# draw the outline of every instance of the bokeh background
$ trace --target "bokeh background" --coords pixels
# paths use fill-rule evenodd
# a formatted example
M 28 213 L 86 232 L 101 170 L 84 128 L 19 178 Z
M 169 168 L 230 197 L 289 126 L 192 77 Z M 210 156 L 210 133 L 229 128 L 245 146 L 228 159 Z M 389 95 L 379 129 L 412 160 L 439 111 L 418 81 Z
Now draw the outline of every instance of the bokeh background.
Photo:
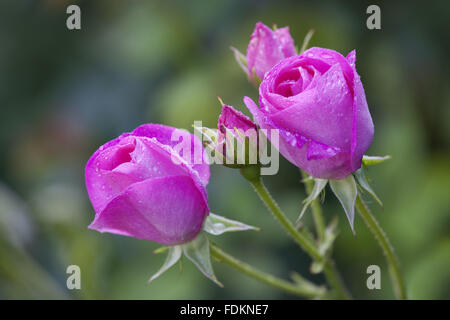
M 94 215 L 84 185 L 84 164 L 99 145 L 146 122 L 155 122 L 190 129 L 194 120 L 202 120 L 204 125 L 215 127 L 220 108 L 216 96 L 246 113 L 242 98 L 246 94 L 256 99 L 257 94 L 235 62 L 229 47 L 234 46 L 244 52 L 255 23 L 260 20 L 269 25 L 288 26 L 299 47 L 309 28 L 317 30 L 310 45 L 332 48 L 345 54 L 356 47 L 358 71 L 363 82 L 376 130 L 374 141 L 367 154 L 393 156 L 392 160 L 369 170 L 375 190 L 384 202 L 384 210 L 368 199 L 375 214 L 390 237 L 401 260 L 410 296 L 416 299 L 450 299 L 450 293 L 450 107 L 448 1 L 403 2 L 399 1 L 238 1 L 121 1 L 5 0 L 0 4 L 0 298 L 119 299 L 227 299 L 294 298 L 235 272 L 224 265 L 214 263 L 216 274 L 225 285 L 222 290 L 205 278 L 186 259 L 148 286 L 145 281 L 162 265 L 165 256 L 152 254 L 157 244 L 120 236 L 100 233 L 86 229 Z M 223 235 L 215 241 L 232 254 L 267 271 L 286 278 L 294 270 L 308 276 L 310 261 L 276 224 L 251 188 L 236 171 L 215 165 L 208 189 L 212 212 L 262 227 L 263 231 Z M 342 210 L 329 193 L 325 202 L 326 218 L 340 217 L 340 233 L 334 253 L 337 264 L 354 296 L 363 299 L 393 298 L 386 263 L 379 248 L 359 217 L 355 220 L 357 236 L 353 237 Z M 282 207 L 292 219 L 296 218 L 305 195 L 298 170 L 283 159 L 279 174 L 265 179 Z M 82 30 L 69 32 L 66 27 L 66 9 L 69 4 L 79 4 L 82 12 Z M 377 263 L 382 269 L 382 290 L 369 291 L 366 287 L 366 267 Z M 382 29 L 371 31 L 366 28 L 366 7 L 374 2 L 381 7 Z M 70 291 L 66 289 L 66 267 L 73 264 L 81 267 L 82 289 Z M 313 281 L 322 282 L 322 276 L 309 276 Z

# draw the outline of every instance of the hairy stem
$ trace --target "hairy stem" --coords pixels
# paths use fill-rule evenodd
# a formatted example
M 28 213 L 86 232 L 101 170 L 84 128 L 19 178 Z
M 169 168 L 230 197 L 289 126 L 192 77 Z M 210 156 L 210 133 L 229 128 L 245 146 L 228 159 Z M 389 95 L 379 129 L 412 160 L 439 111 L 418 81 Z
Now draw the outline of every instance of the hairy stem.
M 212 256 L 219 261 L 261 282 L 284 291 L 305 298 L 317 298 L 324 297 L 327 291 L 322 287 L 315 286 L 311 284 L 305 285 L 305 286 L 294 284 L 285 280 L 278 278 L 272 275 L 258 270 L 246 263 L 241 261 L 226 253 L 214 244 L 210 244 L 210 251 Z
M 333 262 L 323 256 L 319 251 L 314 243 L 306 236 L 296 229 L 293 223 L 286 216 L 272 197 L 260 178 L 259 179 L 249 180 L 256 192 L 276 219 L 290 236 L 295 240 L 298 245 L 316 261 L 323 264 L 323 270 L 329 284 L 332 287 L 337 298 L 345 299 L 350 298 L 334 266 Z
M 356 202 L 356 206 L 357 210 L 363 219 L 370 230 L 371 230 L 379 244 L 382 249 L 387 261 L 389 268 L 389 272 L 393 283 L 395 295 L 396 295 L 397 299 L 407 299 L 407 295 L 405 285 L 402 276 L 398 259 L 397 258 L 387 236 L 360 196 L 358 195 Z

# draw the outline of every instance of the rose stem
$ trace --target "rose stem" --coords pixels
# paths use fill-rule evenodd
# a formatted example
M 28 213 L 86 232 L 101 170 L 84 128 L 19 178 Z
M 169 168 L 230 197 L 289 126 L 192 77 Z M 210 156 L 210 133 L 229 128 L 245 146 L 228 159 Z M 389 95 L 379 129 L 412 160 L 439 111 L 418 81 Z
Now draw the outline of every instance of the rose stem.
M 360 196 L 358 194 L 355 205 L 359 213 L 363 219 L 370 230 L 371 230 L 379 244 L 382 249 L 388 263 L 390 276 L 393 282 L 394 290 L 397 299 L 407 299 L 405 284 L 401 274 L 399 262 L 396 256 L 387 236 Z
M 325 237 L 325 222 L 323 217 L 322 208 L 318 199 L 314 199 L 311 204 L 311 208 L 313 213 L 313 218 L 316 229 L 318 235 L 319 241 L 323 241 Z M 306 179 L 310 176 L 302 170 L 300 171 L 304 180 L 305 188 L 308 196 L 310 195 L 313 189 L 314 185 L 314 180 L 310 179 Z M 334 267 L 335 269 L 336 277 L 340 278 L 338 270 Z M 331 260 L 332 267 L 334 266 L 334 262 L 329 258 L 327 258 Z
M 220 262 L 224 263 L 237 270 L 263 283 L 295 295 L 307 298 L 318 298 L 325 297 L 326 292 L 323 288 L 309 284 L 305 286 L 298 285 L 276 277 L 272 275 L 258 270 L 246 263 L 241 261 L 226 253 L 214 244 L 210 243 L 210 249 L 211 255 Z
M 299 244 L 302 249 L 318 262 L 324 264 L 324 273 L 330 286 L 334 289 L 337 298 L 348 299 L 349 295 L 342 282 L 336 270 L 332 261 L 328 259 L 324 260 L 325 259 L 312 242 L 304 235 L 297 230 L 294 225 L 281 210 L 264 185 L 261 178 L 249 180 L 260 198 L 289 235 Z

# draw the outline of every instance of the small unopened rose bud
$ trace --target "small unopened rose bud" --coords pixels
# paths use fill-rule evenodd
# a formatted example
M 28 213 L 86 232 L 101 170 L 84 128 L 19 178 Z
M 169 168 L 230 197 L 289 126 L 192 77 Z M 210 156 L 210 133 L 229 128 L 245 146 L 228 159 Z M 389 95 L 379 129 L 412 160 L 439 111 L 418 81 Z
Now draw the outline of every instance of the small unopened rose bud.
M 276 64 L 285 58 L 297 55 L 296 49 L 288 27 L 273 30 L 267 26 L 260 22 L 258 22 L 250 38 L 246 56 L 247 60 L 248 74 L 250 79 L 254 81 L 254 73 L 262 80 L 267 72 Z
M 222 154 L 225 160 L 224 165 L 232 167 L 242 167 L 244 166 L 258 163 L 258 135 L 257 126 L 251 119 L 232 107 L 227 105 L 224 105 L 218 120 L 218 130 L 216 151 Z

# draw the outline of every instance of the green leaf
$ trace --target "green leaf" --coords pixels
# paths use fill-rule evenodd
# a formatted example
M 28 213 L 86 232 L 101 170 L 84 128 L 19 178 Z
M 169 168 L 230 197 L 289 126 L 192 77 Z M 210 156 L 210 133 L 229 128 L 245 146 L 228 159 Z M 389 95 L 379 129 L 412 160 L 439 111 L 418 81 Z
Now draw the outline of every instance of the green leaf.
M 383 207 L 383 203 L 375 193 L 371 187 L 364 173 L 363 167 L 353 173 L 358 183 L 361 187 L 362 189 L 366 191 L 378 202 L 381 207 Z
M 300 221 L 307 209 L 315 199 L 319 196 L 321 192 L 325 187 L 328 181 L 327 179 L 322 179 L 314 178 L 315 183 L 312 191 L 308 197 L 303 201 L 304 205 L 299 216 L 296 221 L 296 225 L 297 225 L 301 222 Z
M 182 246 L 184 254 L 205 276 L 214 282 L 221 287 L 224 287 L 217 279 L 214 273 L 211 262 L 210 256 L 210 252 L 209 241 L 206 235 L 202 232 L 193 240 L 183 245 Z
M 181 246 L 173 246 L 168 248 L 168 254 L 164 263 L 157 273 L 154 274 L 148 281 L 149 283 L 160 276 L 177 262 L 178 262 L 181 257 L 182 253 L 182 249 Z
M 391 156 L 387 155 L 388 156 L 370 156 L 364 155 L 362 159 L 362 162 L 364 166 L 366 166 L 375 165 L 385 161 L 391 159 Z
M 238 221 L 229 219 L 212 213 L 206 218 L 204 226 L 204 231 L 205 231 L 213 235 L 220 235 L 226 232 L 240 231 L 251 230 L 255 230 L 259 231 L 260 229 L 256 227 L 248 225 Z
M 344 209 L 352 230 L 353 234 L 355 234 L 354 227 L 354 221 L 355 203 L 357 195 L 357 186 L 353 175 L 349 175 L 349 176 L 343 179 L 339 180 L 329 180 L 331 188 L 334 193 L 339 200 Z

